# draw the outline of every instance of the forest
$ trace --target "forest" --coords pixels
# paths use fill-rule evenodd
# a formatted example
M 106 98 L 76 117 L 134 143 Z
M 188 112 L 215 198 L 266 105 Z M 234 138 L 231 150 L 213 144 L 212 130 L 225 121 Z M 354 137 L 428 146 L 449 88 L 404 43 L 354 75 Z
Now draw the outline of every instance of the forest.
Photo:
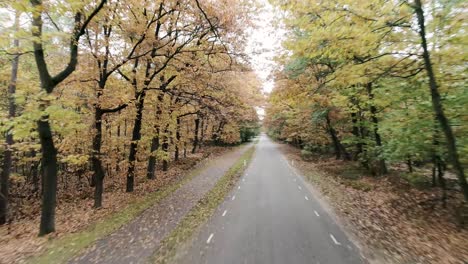
M 209 145 L 232 145 L 247 141 L 258 132 L 258 119 L 255 108 L 261 100 L 259 81 L 246 60 L 243 49 L 245 25 L 249 23 L 248 6 L 232 1 L 207 4 L 207 1 L 105 1 L 2 1 L 0 64 L 1 93 L 0 116 L 1 143 L 0 148 L 1 165 L 0 225 L 40 216 L 39 235 L 44 235 L 55 231 L 55 214 L 56 206 L 83 195 L 93 199 L 93 208 L 99 208 L 108 202 L 102 199 L 109 181 L 120 184 L 117 189 L 123 192 L 133 192 L 138 178 L 157 179 L 161 171 L 167 171 L 171 164 Z
M 279 255 L 285 263 L 311 263 L 311 259 L 325 263 L 461 263 L 468 258 L 468 185 L 466 171 L 468 166 L 467 1 L 455 0 L 97 0 L 0 0 L 0 123 L 0 263 L 156 263 L 178 263 L 171 258 L 185 256 L 187 263 L 250 263 L 248 258 L 276 264 Z
M 405 167 L 407 173 L 429 178 L 434 186 L 438 186 L 444 190 L 443 201 L 449 196 L 461 194 L 468 202 L 468 187 L 465 170 L 468 160 L 468 128 L 467 124 L 468 100 L 466 77 L 466 2 L 460 1 L 339 1 L 326 2 L 318 1 L 273 1 L 284 14 L 283 21 L 288 33 L 284 43 L 285 53 L 277 59 L 281 66 L 274 74 L 276 87 L 270 95 L 265 124 L 271 136 L 299 147 L 305 157 L 318 153 L 333 153 L 337 159 L 356 161 L 375 176 L 384 176 L 392 169 Z M 447 186 L 447 180 L 456 181 L 456 186 Z

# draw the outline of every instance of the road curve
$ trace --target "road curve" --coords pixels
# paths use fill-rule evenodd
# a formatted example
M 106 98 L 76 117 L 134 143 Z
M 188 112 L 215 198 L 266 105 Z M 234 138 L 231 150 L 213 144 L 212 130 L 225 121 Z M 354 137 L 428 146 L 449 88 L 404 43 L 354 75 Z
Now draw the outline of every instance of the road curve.
M 215 214 L 201 230 L 191 247 L 185 252 L 179 252 L 178 263 L 191 264 L 203 263 L 212 264 L 317 264 L 364 263 L 357 248 L 314 198 L 309 191 L 301 177 L 295 173 L 278 149 L 276 144 L 263 134 L 256 148 L 255 156 L 236 187 L 219 207 Z

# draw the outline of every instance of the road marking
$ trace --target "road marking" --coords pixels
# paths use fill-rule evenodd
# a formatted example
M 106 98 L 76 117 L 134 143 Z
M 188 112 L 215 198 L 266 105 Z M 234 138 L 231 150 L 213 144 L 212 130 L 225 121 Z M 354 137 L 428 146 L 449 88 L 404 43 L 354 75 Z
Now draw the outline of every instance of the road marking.
M 240 189 L 240 186 L 238 186 L 238 189 Z
M 208 244 L 209 244 L 214 235 L 215 234 L 211 233 L 206 242 Z
M 318 217 L 320 216 L 318 212 L 314 210 L 315 215 Z
M 225 216 L 227 212 L 227 210 L 225 210 L 222 215 L 223 216 Z
M 298 186 L 298 189 L 301 190 L 302 190 L 301 186 Z
M 233 201 L 235 198 L 235 194 L 232 198 Z
M 333 241 L 336 245 L 340 245 L 342 244 L 338 242 L 335 237 L 331 234 L 330 235 L 330 236 Z
M 306 195 L 305 198 L 306 200 L 310 200 L 309 199 Z
M 245 179 L 243 177 L 242 181 L 245 182 Z

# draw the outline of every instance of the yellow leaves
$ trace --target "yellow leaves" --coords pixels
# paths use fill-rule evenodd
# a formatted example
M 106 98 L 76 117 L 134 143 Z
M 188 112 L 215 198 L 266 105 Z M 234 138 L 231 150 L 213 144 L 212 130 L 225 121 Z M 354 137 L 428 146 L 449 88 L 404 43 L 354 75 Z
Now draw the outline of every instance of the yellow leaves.
M 82 165 L 86 165 L 89 159 L 89 156 L 87 155 L 75 154 L 70 154 L 72 155 L 67 155 L 61 158 L 60 161 L 71 165 L 75 165 L 77 166 Z

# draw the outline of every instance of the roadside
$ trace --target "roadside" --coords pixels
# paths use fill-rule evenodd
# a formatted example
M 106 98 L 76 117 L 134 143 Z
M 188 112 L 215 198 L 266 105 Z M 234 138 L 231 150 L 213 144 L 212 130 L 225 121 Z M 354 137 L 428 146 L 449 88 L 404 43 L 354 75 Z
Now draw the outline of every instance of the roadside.
M 211 161 L 192 178 L 166 197 L 145 210 L 144 212 L 112 234 L 96 241 L 92 246 L 88 247 L 73 258 L 67 263 L 146 263 L 148 259 L 159 247 L 161 242 L 177 225 L 181 220 L 216 183 L 242 155 L 250 145 L 243 145 Z
M 57 231 L 45 237 L 37 237 L 37 228 L 39 221 L 39 215 L 33 213 L 37 204 L 24 204 L 25 215 L 23 219 L 1 227 L 0 232 L 0 263 L 23 263 L 27 261 L 36 263 L 42 260 L 47 262 L 47 258 L 36 258 L 45 252 L 53 258 L 55 263 L 63 261 L 94 241 L 110 233 L 139 215 L 144 210 L 165 197 L 174 191 L 210 164 L 210 161 L 231 152 L 232 148 L 218 147 L 206 147 L 196 154 L 191 154 L 172 165 L 169 170 L 165 172 L 159 171 L 155 180 L 148 180 L 144 177 L 138 177 L 134 193 L 127 193 L 120 187 L 123 177 L 111 177 L 107 178 L 104 196 L 104 205 L 102 209 L 92 209 L 92 188 L 88 186 L 88 190 L 83 190 L 81 195 L 71 197 L 67 197 L 63 194 L 59 196 L 57 214 Z M 31 260 L 31 256 L 37 256 Z M 145 172 L 141 171 L 140 176 Z
M 468 259 L 468 230 L 460 228 L 453 208 L 457 206 L 456 200 L 448 204 L 447 208 L 443 208 L 440 204 L 430 203 L 437 195 L 437 190 L 424 190 L 416 188 L 401 180 L 391 174 L 386 177 L 377 178 L 366 175 L 365 171 L 359 170 L 352 163 L 340 161 L 330 158 L 313 159 L 308 161 L 303 160 L 299 149 L 284 144 L 280 147 L 295 168 L 299 169 L 317 191 L 322 199 L 331 206 L 331 210 L 336 213 L 340 221 L 358 242 L 363 246 L 362 251 L 371 263 L 437 263 L 464 264 Z

